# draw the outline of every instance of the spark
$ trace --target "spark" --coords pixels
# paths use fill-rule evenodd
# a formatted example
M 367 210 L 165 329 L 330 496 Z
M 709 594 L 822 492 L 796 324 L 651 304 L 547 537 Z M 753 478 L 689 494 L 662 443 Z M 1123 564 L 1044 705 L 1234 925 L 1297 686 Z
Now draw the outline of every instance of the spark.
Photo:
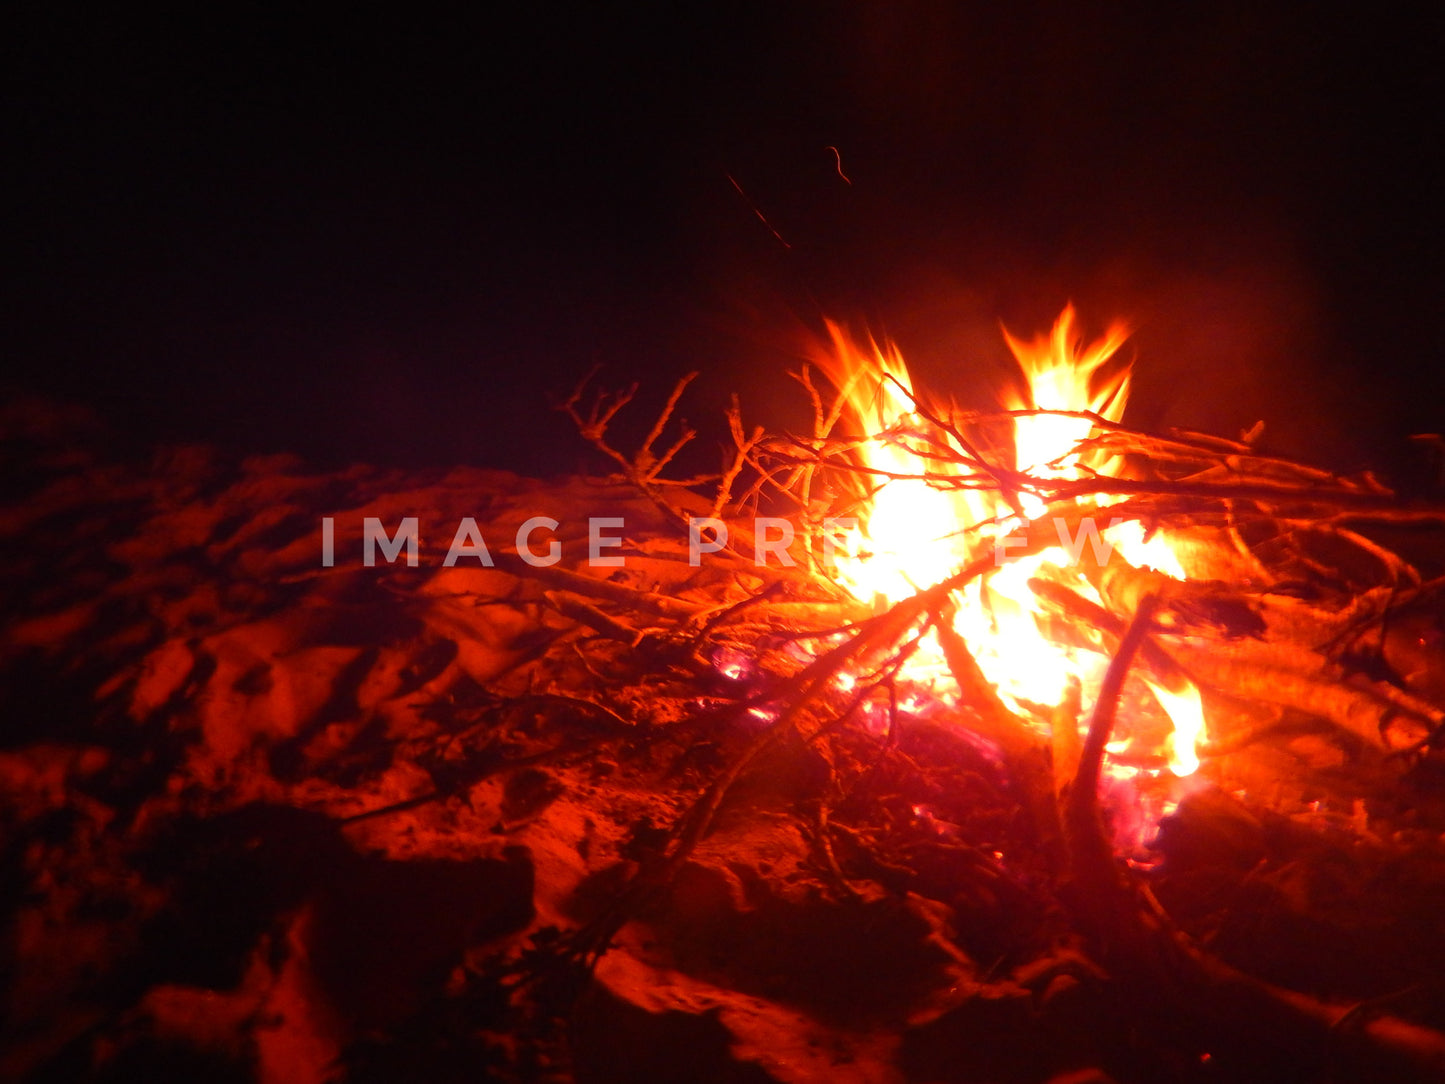
M 727 178 L 735 189 L 752 210 L 756 216 L 785 248 L 791 249 L 791 246 L 772 225 L 754 203 L 736 179 L 728 172 Z

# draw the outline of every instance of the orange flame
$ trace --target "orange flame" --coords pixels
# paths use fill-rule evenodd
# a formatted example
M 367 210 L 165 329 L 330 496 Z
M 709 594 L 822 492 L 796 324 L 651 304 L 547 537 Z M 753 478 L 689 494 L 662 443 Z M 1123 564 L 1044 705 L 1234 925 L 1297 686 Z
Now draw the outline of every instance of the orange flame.
M 860 453 L 867 467 L 878 474 L 880 485 L 871 496 L 865 524 L 848 539 L 849 559 L 839 563 L 840 579 L 856 596 L 869 603 L 880 597 L 892 603 L 951 575 L 965 550 L 959 531 L 968 524 L 956 493 L 931 486 L 920 477 L 924 464 L 909 448 L 905 431 L 923 426 L 923 419 L 915 413 L 911 380 L 903 359 L 894 345 L 880 347 L 870 339 L 868 352 L 858 348 L 839 325 L 827 321 L 834 353 L 822 359 L 865 434 L 872 434 Z
M 1074 335 L 1075 312 L 1071 304 L 1062 311 L 1050 335 L 1025 344 L 1004 329 L 1004 336 L 1028 383 L 1029 401 L 1006 395 L 1010 409 L 1094 413 L 1114 421 L 1121 420 L 1128 395 L 1130 372 L 1123 366 L 1094 392 L 1089 388 L 1095 375 L 1113 356 L 1130 334 L 1126 325 L 1112 324 L 1103 340 L 1087 346 Z M 1093 426 L 1088 418 L 1043 414 L 1015 420 L 1015 444 L 1019 469 L 1044 477 L 1074 477 L 1073 448 L 1088 436 Z
M 1016 509 L 995 489 L 948 487 L 949 470 L 918 455 L 921 445 L 942 435 L 919 413 L 907 367 L 895 345 L 857 345 L 837 324 L 827 323 L 833 353 L 822 361 L 864 435 L 857 454 L 875 483 L 861 526 L 853 531 L 837 568 L 838 581 L 863 602 L 897 601 L 948 577 L 984 546 L 1023 526 Z M 1079 682 L 1089 700 L 1107 663 L 1101 654 L 1049 638 L 1040 627 L 1046 612 L 1029 583 L 1038 575 L 1058 581 L 1094 603 L 1103 602 L 1078 565 L 1086 540 L 1102 562 L 1111 551 L 1134 566 L 1148 566 L 1181 580 L 1186 575 L 1164 532 L 1156 532 L 1146 543 L 1142 524 L 1128 519 L 1099 532 L 1086 518 L 1085 526 L 1053 546 L 1002 564 L 955 593 L 955 627 L 1004 699 L 1020 710 L 1060 703 L 1071 680 Z M 1129 366 L 1108 364 L 1129 334 L 1124 325 L 1112 325 L 1103 339 L 1088 345 L 1076 336 L 1073 306 L 1065 308 L 1050 333 L 1027 343 L 1003 332 L 1025 378 L 1029 394 L 1005 398 L 1010 410 L 1022 412 L 1014 420 L 1013 444 L 1016 469 L 1037 480 L 1078 478 L 1110 466 L 1079 447 L 1095 428 L 1091 415 L 1118 422 L 1128 399 Z M 1155 698 L 1174 724 L 1168 754 L 1171 771 L 1184 776 L 1199 767 L 1194 745 L 1206 734 L 1198 688 L 1167 689 L 1150 682 Z M 943 681 L 947 671 L 936 645 L 925 642 L 910 663 L 910 674 L 922 680 Z M 1023 488 L 1015 495 L 1024 514 L 1035 519 L 1048 509 L 1042 497 Z M 1076 502 L 1086 513 L 1107 511 L 1107 498 L 1082 498 Z

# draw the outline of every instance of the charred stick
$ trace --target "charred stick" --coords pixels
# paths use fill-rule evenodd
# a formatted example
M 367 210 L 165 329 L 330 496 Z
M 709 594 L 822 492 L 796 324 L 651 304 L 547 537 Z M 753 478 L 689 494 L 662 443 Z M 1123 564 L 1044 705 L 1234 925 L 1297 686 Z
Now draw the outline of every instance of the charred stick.
M 1426 733 L 1445 725 L 1445 713 L 1401 689 L 1379 682 L 1363 683 L 1348 680 L 1341 670 L 1316 652 L 1248 639 L 1202 643 L 1179 641 L 1167 648 L 1150 638 L 1139 648 L 1151 671 L 1169 687 L 1183 677 L 1232 696 L 1293 708 L 1326 720 L 1378 747 L 1393 721 L 1412 723 Z M 1077 617 L 1113 635 L 1122 635 L 1124 627 L 1120 618 L 1063 586 L 1036 577 L 1029 584 L 1037 593 Z M 1402 749 L 1418 741 L 1424 734 L 1412 730 L 1392 746 Z
M 514 574 L 540 580 L 562 590 L 619 603 L 644 612 L 664 616 L 685 618 L 696 614 L 701 607 L 670 596 L 638 590 L 616 582 L 574 572 L 555 566 L 536 566 L 526 563 L 517 555 L 506 552 L 496 554 L 496 563 Z
M 803 736 L 806 743 L 812 744 L 841 728 L 873 694 L 880 687 L 886 688 L 889 696 L 890 718 L 887 741 L 891 742 L 894 736 L 898 711 L 896 684 L 897 675 L 916 651 L 926 630 L 926 626 L 891 658 L 883 668 L 868 677 L 866 683 L 859 687 L 844 708 L 831 719 L 809 734 Z
M 811 368 L 808 364 L 804 363 L 798 372 L 789 374 L 802 386 L 807 394 L 813 411 L 814 427 L 814 435 L 821 438 L 827 434 L 824 425 L 824 410 L 821 395 L 811 377 Z
M 815 828 L 815 837 L 828 869 L 835 882 L 850 899 L 856 900 L 860 899 L 859 893 L 847 879 L 838 861 L 832 844 L 827 800 L 819 800 Z
M 1116 640 L 1121 640 L 1129 627 L 1123 619 L 1065 586 L 1041 577 L 1029 579 L 1029 587 L 1036 595 L 1058 606 L 1088 628 L 1098 628 Z M 1138 650 L 1151 671 L 1168 687 L 1177 689 L 1182 681 L 1188 679 L 1181 666 L 1154 640 L 1146 638 Z
M 588 627 L 606 637 L 635 647 L 643 634 L 638 630 L 616 620 L 583 600 L 558 591 L 544 591 L 543 596 L 560 614 Z
M 756 426 L 750 436 L 744 436 L 742 425 L 741 407 L 735 394 L 727 414 L 735 449 L 731 462 L 725 469 L 718 485 L 710 514 L 711 518 L 718 518 L 731 499 L 732 490 L 739 476 L 749 463 L 754 450 L 765 434 L 761 426 Z
M 1069 823 L 1076 830 L 1083 830 L 1086 836 L 1097 834 L 1102 843 L 1102 832 L 1089 832 L 1087 828 L 1098 826 L 1097 790 L 1105 747 L 1110 739 L 1123 687 L 1136 655 L 1146 640 L 1158 602 L 1155 595 L 1146 595 L 1141 601 L 1105 674 L 1095 703 L 1069 798 Z
M 650 481 L 695 433 L 684 424 L 681 429 L 685 435 L 667 452 L 660 458 L 654 456 L 652 446 L 660 437 L 686 388 L 699 374 L 695 370 L 678 380 L 649 432 L 645 438 L 635 458 L 635 462 L 644 478 Z
M 598 743 L 597 739 L 589 738 L 567 743 L 536 753 L 512 758 L 496 757 L 447 781 L 447 786 L 437 787 L 413 797 L 339 818 L 336 823 L 343 827 L 417 808 L 435 801 L 448 799 L 464 788 L 473 786 L 485 779 L 514 769 L 548 763 L 593 749 Z M 625 726 L 631 726 L 609 710 L 586 701 L 578 701 L 604 712 Z
M 578 409 L 584 390 L 600 369 L 601 365 L 594 365 L 576 386 L 568 398 L 556 407 L 566 413 L 576 425 L 581 435 L 624 466 L 628 465 L 626 459 L 605 444 L 604 439 L 607 427 L 619 411 L 631 401 L 639 388 L 635 382 L 625 390 L 614 395 L 610 404 L 606 392 L 599 392 L 584 420 Z
M 1359 737 L 1376 748 L 1399 749 L 1409 748 L 1445 724 L 1445 712 L 1387 683 L 1351 677 L 1316 652 L 1286 644 L 1241 640 L 1226 644 L 1179 642 L 1168 650 L 1199 682 L 1241 698 L 1293 709 L 1322 718 Z
M 690 645 L 690 651 L 696 652 L 711 633 L 747 608 L 769 601 L 781 592 L 782 580 L 769 583 L 761 592 L 749 596 L 710 615 L 692 639 Z

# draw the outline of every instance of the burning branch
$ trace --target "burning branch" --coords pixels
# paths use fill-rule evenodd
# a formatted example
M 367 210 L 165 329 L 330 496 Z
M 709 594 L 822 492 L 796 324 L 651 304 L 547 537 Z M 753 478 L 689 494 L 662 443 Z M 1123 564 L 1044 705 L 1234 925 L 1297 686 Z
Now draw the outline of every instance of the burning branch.
M 1110 738 L 1124 683 L 1136 655 L 1145 642 L 1158 601 L 1157 596 L 1149 595 L 1142 599 L 1122 638 L 1118 651 L 1110 663 L 1101 686 L 1089 724 L 1078 767 L 1072 785 L 1069 806 L 1071 814 L 1070 823 L 1080 829 L 1083 822 L 1097 820 L 1097 791 L 1105 747 Z

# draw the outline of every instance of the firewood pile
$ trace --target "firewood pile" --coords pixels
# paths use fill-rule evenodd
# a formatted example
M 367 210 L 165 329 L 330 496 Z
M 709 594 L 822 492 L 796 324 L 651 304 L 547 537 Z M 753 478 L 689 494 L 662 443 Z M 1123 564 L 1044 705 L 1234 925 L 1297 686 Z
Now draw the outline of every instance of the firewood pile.
M 1337 475 L 1267 454 L 1257 440 L 1136 431 L 1093 410 L 957 411 L 909 399 L 907 416 L 870 432 L 805 369 L 799 375 L 816 417 L 809 434 L 765 433 L 729 412 L 730 445 L 716 475 L 678 478 L 680 384 L 636 452 L 616 448 L 610 430 L 631 398 L 578 391 L 560 405 L 617 473 L 543 483 L 496 471 L 312 473 L 285 457 L 229 464 L 202 448 L 167 449 L 143 468 L 82 451 L 59 422 L 9 417 L 4 446 L 19 488 L 4 514 L 4 831 L 11 973 L 0 1072 L 6 1079 L 1036 1081 L 1445 1080 L 1444 924 L 1445 506 L 1401 499 L 1374 477 Z M 1064 573 L 1043 564 L 1027 582 L 1046 638 L 1095 663 L 1095 681 L 1048 703 L 1004 692 L 955 621 L 963 590 L 999 571 L 997 536 L 963 523 L 950 572 L 897 598 L 863 597 L 841 585 L 831 546 L 840 520 L 867 515 L 882 488 L 899 480 L 1014 512 L 1010 560 L 1040 553 L 1093 514 L 1166 537 L 1190 571 L 1182 580 L 1111 556 Z M 1057 416 L 1084 423 L 1074 474 L 1018 467 L 1008 445 L 1019 419 Z M 1207 723 L 1190 776 L 1165 767 L 1169 722 L 1151 689 L 1197 688 Z M 363 564 L 365 521 L 420 516 L 418 561 Z M 557 564 L 536 564 L 512 540 L 538 514 L 556 520 Z M 793 525 L 792 564 L 757 560 L 766 517 Z M 613 565 L 589 560 L 593 517 L 619 519 Z M 447 560 L 467 517 L 488 546 L 487 559 Z M 907 453 L 909 470 L 881 469 L 861 451 L 869 440 Z M 321 518 L 333 521 L 334 563 L 319 560 Z

